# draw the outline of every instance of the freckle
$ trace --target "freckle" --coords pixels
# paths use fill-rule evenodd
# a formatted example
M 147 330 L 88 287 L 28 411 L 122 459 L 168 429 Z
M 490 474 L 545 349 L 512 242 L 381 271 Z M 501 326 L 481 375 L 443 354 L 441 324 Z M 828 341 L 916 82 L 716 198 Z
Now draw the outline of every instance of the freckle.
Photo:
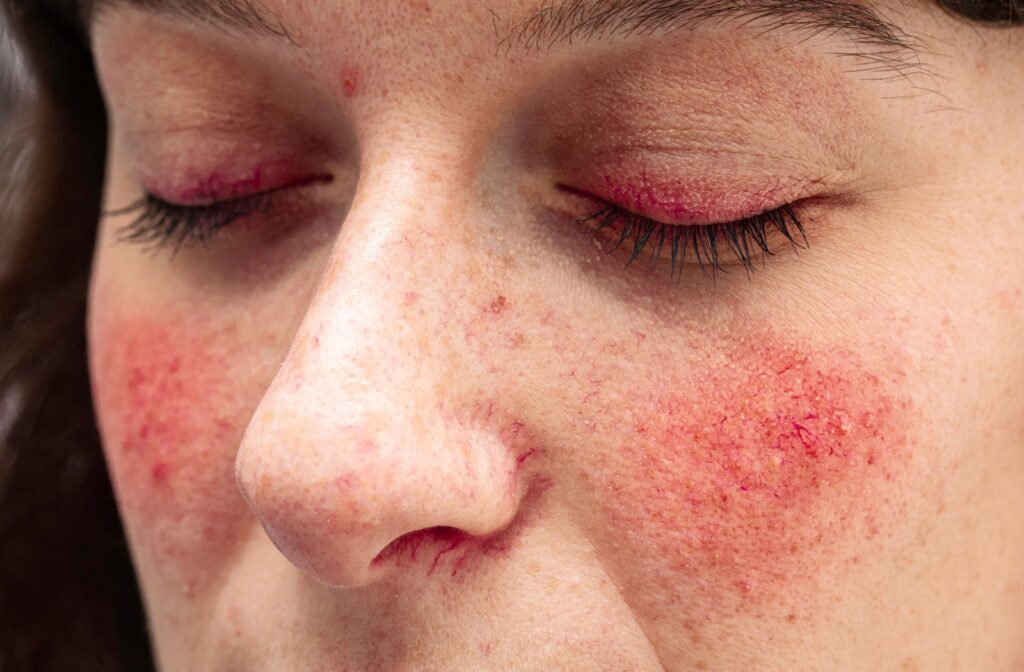
M 915 672 L 920 668 L 916 662 L 913 658 L 908 658 L 901 663 L 900 671 L 905 672 Z
M 233 626 L 235 637 L 241 637 L 243 633 L 242 630 L 242 611 L 236 606 L 231 606 L 228 612 L 228 619 Z
M 879 533 L 880 529 L 877 520 L 873 516 L 869 516 L 866 521 L 867 525 L 867 529 L 866 536 L 869 539 L 875 538 Z
M 354 97 L 358 93 L 359 85 L 359 71 L 353 67 L 344 67 L 341 72 L 342 89 L 345 97 L 350 98 Z

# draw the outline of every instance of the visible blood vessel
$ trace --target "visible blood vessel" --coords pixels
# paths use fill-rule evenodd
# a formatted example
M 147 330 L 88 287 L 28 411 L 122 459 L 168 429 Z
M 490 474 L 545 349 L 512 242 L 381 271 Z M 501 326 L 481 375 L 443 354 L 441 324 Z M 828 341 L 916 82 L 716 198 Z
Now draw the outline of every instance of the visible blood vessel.
M 228 166 L 202 172 L 195 170 L 186 171 L 186 177 L 170 183 L 155 178 L 143 180 L 149 192 L 165 200 L 185 205 L 203 205 L 211 202 L 242 198 L 277 189 L 302 186 L 316 182 L 329 182 L 331 177 L 296 167 L 292 162 L 281 160 L 262 161 L 254 167 L 242 170 Z
M 596 196 L 639 214 L 672 224 L 691 225 L 705 225 L 739 220 L 767 212 L 810 195 L 805 184 L 786 184 L 774 182 L 754 188 L 743 188 L 738 180 L 732 184 L 720 186 L 698 178 L 680 179 L 669 182 L 658 182 L 642 171 L 631 180 L 625 182 L 607 175 L 603 176 L 595 188 Z M 621 175 L 629 175 L 631 171 L 621 170 Z
M 884 375 L 873 371 L 852 350 L 804 348 L 767 331 L 756 335 L 728 336 L 680 352 L 672 366 L 661 370 L 651 387 L 630 400 L 630 425 L 616 429 L 622 445 L 613 465 L 601 458 L 588 472 L 598 484 L 610 528 L 631 531 L 616 543 L 635 544 L 634 553 L 661 568 L 655 574 L 632 571 L 626 576 L 660 577 L 636 590 L 687 601 L 692 614 L 757 604 L 765 608 L 789 603 L 796 589 L 815 589 L 816 578 L 857 560 L 857 554 L 900 512 L 899 477 L 911 458 L 906 429 L 914 414 L 912 402 L 895 394 L 902 373 L 896 357 Z

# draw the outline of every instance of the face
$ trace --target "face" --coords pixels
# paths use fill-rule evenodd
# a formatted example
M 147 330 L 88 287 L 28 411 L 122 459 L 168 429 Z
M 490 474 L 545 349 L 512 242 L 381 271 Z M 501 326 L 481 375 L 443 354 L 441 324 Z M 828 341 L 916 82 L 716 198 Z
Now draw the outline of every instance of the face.
M 729 13 L 700 22 L 693 9 L 652 11 L 641 29 L 622 14 L 540 12 L 535 2 L 276 1 L 244 19 L 114 5 L 93 16 L 91 35 L 111 124 L 105 207 L 90 296 L 90 357 L 103 440 L 162 670 L 558 670 L 937 669 L 1017 670 L 1024 662 L 1024 273 L 1024 142 L 1020 36 L 966 25 L 925 4 L 872 7 L 897 30 L 863 10 L 842 29 L 824 29 L 831 16 L 785 10 L 769 18 Z

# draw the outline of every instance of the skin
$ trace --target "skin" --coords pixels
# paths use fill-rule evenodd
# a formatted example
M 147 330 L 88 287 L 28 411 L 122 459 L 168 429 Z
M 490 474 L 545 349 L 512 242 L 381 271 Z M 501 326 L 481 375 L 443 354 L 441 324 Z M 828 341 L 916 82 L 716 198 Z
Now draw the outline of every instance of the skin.
M 112 124 L 106 205 L 112 211 L 150 192 L 187 206 L 274 190 L 273 205 L 231 224 L 204 244 L 150 249 L 118 238 L 132 214 L 108 215 L 101 224 L 90 301 L 90 358 L 101 430 L 162 670 L 1024 670 L 1024 495 L 1024 217 L 1019 36 L 970 27 L 922 4 L 880 8 L 921 39 L 933 74 L 880 78 L 854 71 L 858 60 L 835 56 L 840 37 L 766 34 L 733 23 L 682 33 L 496 55 L 491 17 L 478 3 L 323 2 L 267 4 L 300 38 L 306 50 L 120 7 L 96 19 L 91 35 Z M 714 278 L 689 258 L 677 282 L 666 262 L 626 264 L 629 254 L 575 223 L 609 202 L 676 226 L 728 221 L 800 200 L 808 245 L 800 250 L 772 236 L 774 255 L 750 275 L 732 258 Z

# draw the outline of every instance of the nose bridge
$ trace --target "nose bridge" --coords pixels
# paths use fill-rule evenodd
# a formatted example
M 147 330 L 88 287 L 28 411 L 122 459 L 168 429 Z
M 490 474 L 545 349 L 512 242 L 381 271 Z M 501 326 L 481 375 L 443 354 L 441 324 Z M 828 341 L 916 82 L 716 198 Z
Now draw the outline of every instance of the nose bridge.
M 445 267 L 424 267 L 422 259 L 434 245 L 432 232 L 422 225 L 423 213 L 429 206 L 428 197 L 407 182 L 403 185 L 381 183 L 354 203 L 316 291 L 269 395 L 280 408 L 301 405 L 317 406 L 330 401 L 332 421 L 339 426 L 361 426 L 375 434 L 402 429 L 387 420 L 398 415 L 414 420 L 420 414 L 415 399 L 429 393 L 447 374 L 446 367 L 451 366 L 443 330 L 431 322 L 449 311 L 447 295 L 438 289 L 448 285 Z M 292 408 L 291 413 L 297 416 L 301 410 Z
M 370 581 L 380 567 L 373 560 L 402 536 L 440 528 L 485 538 L 501 531 L 516 514 L 515 489 L 508 484 L 516 469 L 514 452 L 495 432 L 460 415 L 461 400 L 448 395 L 446 382 L 460 365 L 459 354 L 444 325 L 458 319 L 452 295 L 454 263 L 438 263 L 438 254 L 453 262 L 460 237 L 451 235 L 460 226 L 449 211 L 431 220 L 428 211 L 442 212 L 443 188 L 393 170 L 395 178 L 360 189 L 316 293 L 286 359 L 252 419 L 237 458 L 236 473 L 241 490 L 276 545 L 293 563 L 319 580 L 332 585 L 354 585 Z M 439 250 L 439 228 L 446 228 L 444 250 Z
M 430 167 L 444 160 L 445 156 L 423 156 L 401 162 L 394 161 L 364 178 L 290 352 L 274 385 L 326 395 L 358 397 L 358 403 L 347 403 L 332 411 L 338 419 L 351 412 L 363 424 L 386 426 L 383 417 L 399 413 L 407 417 L 419 416 L 419 406 L 411 401 L 418 395 L 428 394 L 458 366 L 446 323 L 457 318 L 458 263 L 444 263 L 444 257 L 458 256 L 457 248 L 465 243 L 465 236 L 460 236 L 461 219 L 451 205 L 457 198 Z M 409 392 L 399 396 L 394 390 Z

